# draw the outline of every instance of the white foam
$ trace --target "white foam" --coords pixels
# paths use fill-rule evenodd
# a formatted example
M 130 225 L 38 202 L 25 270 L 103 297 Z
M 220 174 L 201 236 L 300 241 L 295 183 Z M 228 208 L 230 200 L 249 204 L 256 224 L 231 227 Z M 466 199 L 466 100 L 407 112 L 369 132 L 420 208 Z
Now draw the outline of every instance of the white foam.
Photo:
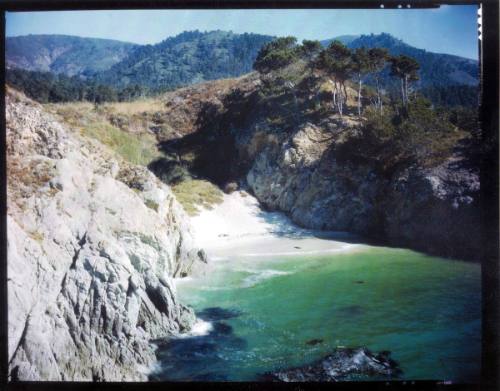
M 213 326 L 211 322 L 208 322 L 201 319 L 197 319 L 197 320 L 193 325 L 190 331 L 178 335 L 177 338 L 187 338 L 199 336 L 203 336 L 207 335 L 213 330 Z
M 177 277 L 173 278 L 174 281 L 176 285 L 180 283 L 188 282 L 193 280 L 193 277 L 189 276 L 185 276 L 187 277 Z

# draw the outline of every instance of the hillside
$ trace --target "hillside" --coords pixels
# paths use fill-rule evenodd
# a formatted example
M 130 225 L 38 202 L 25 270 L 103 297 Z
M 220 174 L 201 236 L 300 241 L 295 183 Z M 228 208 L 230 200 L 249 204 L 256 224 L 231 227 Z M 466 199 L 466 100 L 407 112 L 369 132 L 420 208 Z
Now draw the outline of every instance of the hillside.
M 94 84 L 102 84 L 118 90 L 126 88 L 140 88 L 142 92 L 171 90 L 175 88 L 210 80 L 239 76 L 249 72 L 260 48 L 274 38 L 257 34 L 237 34 L 221 31 L 202 32 L 193 31 L 182 33 L 154 45 L 137 45 L 115 41 L 54 35 L 36 35 L 6 38 L 6 59 L 8 68 L 18 68 L 34 71 L 45 71 L 85 77 Z M 336 37 L 350 48 L 377 47 L 387 48 L 392 55 L 404 54 L 416 59 L 420 63 L 419 80 L 414 87 L 423 90 L 435 103 L 476 105 L 479 69 L 477 61 L 445 54 L 433 53 L 413 47 L 387 34 L 357 36 L 353 35 Z M 47 84 L 53 84 L 48 75 L 30 74 L 18 74 L 17 79 L 37 78 Z M 391 79 L 387 70 L 382 76 L 388 86 Z M 73 89 L 83 90 L 75 78 Z M 325 46 L 335 39 L 321 41 Z M 87 96 L 86 92 L 78 92 L 76 96 Z M 373 80 L 367 79 L 367 84 L 373 84 Z M 55 90 L 53 96 L 61 96 Z M 132 96 L 128 91 L 123 96 Z
M 263 44 L 270 41 L 273 37 L 254 34 L 235 34 L 230 32 L 216 31 L 204 33 L 196 31 L 182 33 L 174 37 L 169 38 L 158 44 L 142 46 L 134 51 L 125 59 L 107 71 L 100 74 L 96 77 L 97 81 L 117 87 L 121 87 L 133 84 L 137 84 L 152 88 L 172 89 L 172 88 L 204 81 L 237 76 L 251 71 L 253 62 L 259 50 Z
M 35 71 L 49 71 L 55 73 L 62 73 L 68 75 L 88 76 L 107 69 L 124 59 L 137 45 L 129 43 L 106 39 L 84 38 L 74 36 L 56 35 L 27 35 L 29 36 L 7 37 L 5 51 L 7 68 L 18 68 Z

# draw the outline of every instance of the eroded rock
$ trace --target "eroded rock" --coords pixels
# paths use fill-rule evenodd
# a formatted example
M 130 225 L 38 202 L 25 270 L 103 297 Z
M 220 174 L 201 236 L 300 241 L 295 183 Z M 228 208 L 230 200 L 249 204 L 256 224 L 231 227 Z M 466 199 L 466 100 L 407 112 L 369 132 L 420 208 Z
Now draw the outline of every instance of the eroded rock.
M 103 381 L 146 380 L 149 369 L 156 359 L 150 339 L 175 335 L 189 329 L 195 320 L 194 312 L 178 301 L 172 277 L 192 270 L 206 262 L 206 255 L 195 246 L 183 211 L 168 188 L 146 169 L 128 164 L 95 141 L 85 139 L 58 123 L 39 105 L 9 89 L 6 102 L 8 161 L 8 254 L 9 372 L 11 380 L 44 380 Z
M 398 376 L 401 372 L 396 362 L 389 358 L 390 352 L 383 352 L 375 354 L 365 348 L 352 349 L 350 348 L 337 348 L 333 353 L 311 364 L 300 367 L 280 370 L 275 371 L 264 374 L 261 380 L 287 382 L 333 382 L 346 380 L 350 377 L 355 377 L 363 379 L 376 378 L 393 378 Z

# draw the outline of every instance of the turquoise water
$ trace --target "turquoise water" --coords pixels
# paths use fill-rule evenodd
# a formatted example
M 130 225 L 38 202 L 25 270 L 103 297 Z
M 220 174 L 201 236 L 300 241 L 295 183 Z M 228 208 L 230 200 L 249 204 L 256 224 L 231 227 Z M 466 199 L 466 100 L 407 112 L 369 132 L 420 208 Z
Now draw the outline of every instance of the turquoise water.
M 162 368 L 152 379 L 171 380 L 225 380 L 250 381 L 266 371 L 305 364 L 325 356 L 338 346 L 354 347 L 365 346 L 374 351 L 389 350 L 403 371 L 402 379 L 450 380 L 456 382 L 478 382 L 480 369 L 480 307 L 480 265 L 432 257 L 408 250 L 363 246 L 354 252 L 319 256 L 295 256 L 234 258 L 214 262 L 214 269 L 207 276 L 179 282 L 177 287 L 181 300 L 195 309 L 200 317 L 211 323 L 213 328 L 209 335 L 175 340 L 161 344 L 157 354 Z

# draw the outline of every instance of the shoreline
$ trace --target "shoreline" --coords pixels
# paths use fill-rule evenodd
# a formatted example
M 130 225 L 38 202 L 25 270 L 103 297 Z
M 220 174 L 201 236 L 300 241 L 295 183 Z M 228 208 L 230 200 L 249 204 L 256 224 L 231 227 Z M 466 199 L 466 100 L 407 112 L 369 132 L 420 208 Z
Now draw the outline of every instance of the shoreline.
M 199 214 L 191 218 L 191 223 L 195 240 L 207 253 L 210 259 L 215 260 L 228 257 L 254 257 L 316 255 L 352 251 L 365 246 L 356 235 L 345 232 L 324 231 L 305 229 L 296 225 L 282 212 L 268 212 L 263 210 L 256 198 L 241 189 L 230 194 L 223 194 L 223 202 L 216 205 L 211 209 L 201 208 Z

